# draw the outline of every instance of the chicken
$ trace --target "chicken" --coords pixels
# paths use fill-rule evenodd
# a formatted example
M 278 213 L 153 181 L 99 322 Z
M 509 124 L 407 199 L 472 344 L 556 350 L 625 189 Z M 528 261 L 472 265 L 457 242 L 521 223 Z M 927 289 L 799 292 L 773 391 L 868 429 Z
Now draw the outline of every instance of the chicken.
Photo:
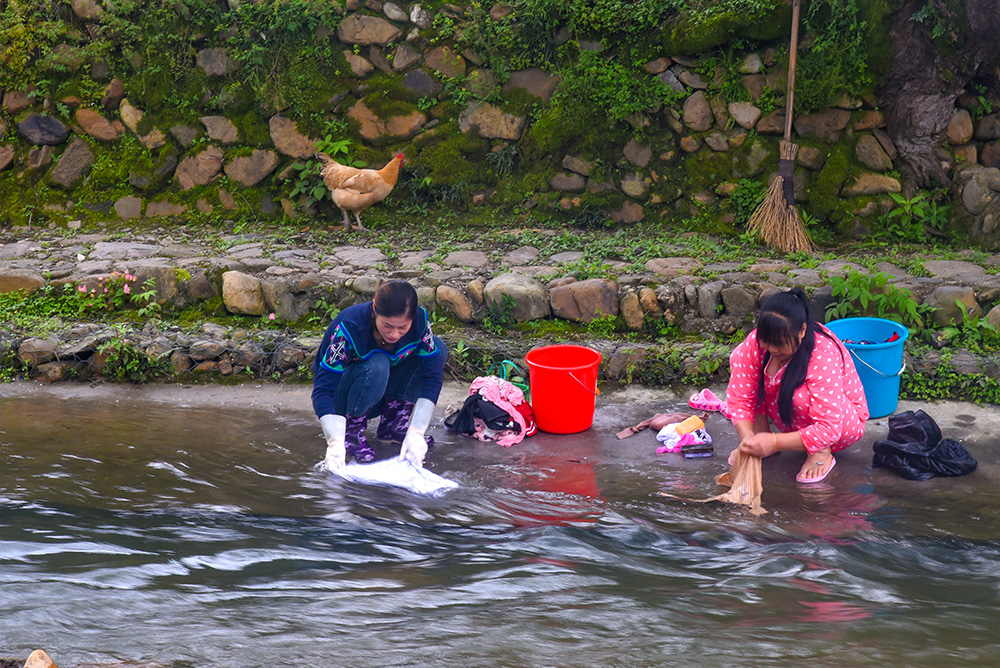
M 317 153 L 317 157 L 324 163 L 320 173 L 331 194 L 332 201 L 342 210 L 345 232 L 352 228 L 347 212 L 353 212 L 358 230 L 364 230 L 361 224 L 359 213 L 388 196 L 397 182 L 400 167 L 405 161 L 404 155 L 400 152 L 380 170 L 368 169 L 359 169 L 340 164 L 324 153 Z

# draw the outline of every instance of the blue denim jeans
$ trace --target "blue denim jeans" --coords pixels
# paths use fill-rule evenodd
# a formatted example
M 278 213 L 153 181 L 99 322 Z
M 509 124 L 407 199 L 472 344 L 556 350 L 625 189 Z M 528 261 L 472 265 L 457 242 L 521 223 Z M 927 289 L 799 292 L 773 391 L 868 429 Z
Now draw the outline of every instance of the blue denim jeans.
M 401 362 L 394 367 L 390 366 L 388 356 L 376 352 L 366 360 L 350 364 L 344 372 L 334 397 L 337 414 L 355 416 L 366 415 L 369 419 L 380 415 L 385 399 L 400 399 L 413 402 L 419 397 L 424 381 L 419 358 L 414 355 Z

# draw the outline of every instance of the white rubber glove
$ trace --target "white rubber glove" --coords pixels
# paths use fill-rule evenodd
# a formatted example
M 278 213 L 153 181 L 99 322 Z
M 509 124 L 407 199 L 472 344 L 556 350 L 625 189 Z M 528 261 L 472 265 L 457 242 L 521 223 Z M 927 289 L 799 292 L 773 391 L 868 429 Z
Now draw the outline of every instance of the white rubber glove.
M 400 459 L 407 459 L 415 466 L 419 468 L 423 466 L 423 462 L 428 449 L 424 436 L 429 425 L 435 404 L 426 398 L 420 398 L 415 403 L 413 411 L 410 417 L 409 424 L 401 446 Z
M 327 449 L 324 462 L 328 470 L 335 473 L 342 473 L 346 466 L 346 416 L 328 414 L 320 417 L 320 422 L 327 444 Z

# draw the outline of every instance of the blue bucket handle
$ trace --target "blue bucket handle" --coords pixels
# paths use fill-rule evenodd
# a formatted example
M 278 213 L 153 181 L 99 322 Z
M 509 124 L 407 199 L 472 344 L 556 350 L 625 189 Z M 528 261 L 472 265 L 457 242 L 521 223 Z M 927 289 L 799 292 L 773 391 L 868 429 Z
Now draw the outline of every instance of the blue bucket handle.
M 861 358 L 854 349 L 848 348 L 849 351 L 856 360 L 860 362 L 869 369 L 880 376 L 887 378 L 891 378 L 899 376 L 905 371 L 906 366 L 905 359 L 902 363 L 900 370 L 894 374 L 886 374 L 873 367 Z

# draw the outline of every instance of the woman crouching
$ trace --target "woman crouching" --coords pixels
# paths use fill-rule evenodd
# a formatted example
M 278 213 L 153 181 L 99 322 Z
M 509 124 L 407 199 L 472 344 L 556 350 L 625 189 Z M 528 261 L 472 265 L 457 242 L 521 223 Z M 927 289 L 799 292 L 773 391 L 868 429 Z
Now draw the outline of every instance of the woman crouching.
M 803 291 L 797 288 L 770 296 L 761 307 L 756 327 L 730 356 L 731 376 L 727 392 L 727 401 L 735 428 L 741 439 L 739 449 L 747 454 L 765 457 L 782 450 L 806 451 L 806 459 L 795 479 L 801 483 L 816 483 L 826 478 L 836 464 L 834 454 L 861 440 L 869 412 L 863 388 L 850 354 L 840 340 L 829 329 L 809 318 L 809 302 Z
M 380 440 L 401 444 L 400 455 L 421 466 L 433 439 L 425 434 L 442 387 L 447 350 L 443 341 L 432 333 L 427 312 L 418 305 L 416 290 L 406 281 L 391 281 L 379 285 L 373 301 L 351 306 L 338 314 L 326 331 L 315 360 L 312 402 L 327 441 L 326 467 L 335 472 L 345 468 L 347 454 L 359 462 L 373 462 L 376 454 L 367 441 L 365 431 L 370 418 L 382 416 L 376 433 Z

